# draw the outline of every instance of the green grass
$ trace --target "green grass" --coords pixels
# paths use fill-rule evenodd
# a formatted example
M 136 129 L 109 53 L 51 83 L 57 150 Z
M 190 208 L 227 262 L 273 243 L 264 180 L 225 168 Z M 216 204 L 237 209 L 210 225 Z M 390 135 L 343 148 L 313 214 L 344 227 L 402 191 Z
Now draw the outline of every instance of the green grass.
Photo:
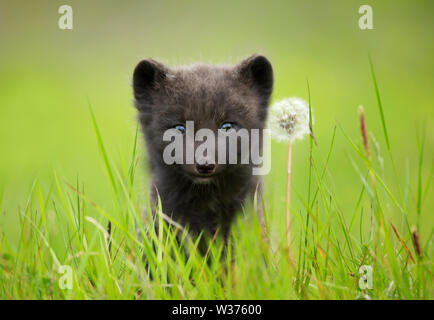
M 197 247 L 200 239 L 191 238 L 187 231 L 174 224 L 161 222 L 170 219 L 161 212 L 161 204 L 156 208 L 157 216 L 153 218 L 145 196 L 136 187 L 139 158 L 137 128 L 132 138 L 130 155 L 116 158 L 108 152 L 94 112 L 90 106 L 90 116 L 110 191 L 104 207 L 87 195 L 85 185 L 78 176 L 75 181 L 67 181 L 60 172 L 54 172 L 52 184 L 46 184 L 36 177 L 25 202 L 16 210 L 19 217 L 19 236 L 14 239 L 8 230 L 0 229 L 0 297 L 6 299 L 354 299 L 433 299 L 433 263 L 432 230 L 428 237 L 421 237 L 422 252 L 418 254 L 412 242 L 411 225 L 415 225 L 419 231 L 424 215 L 423 209 L 431 186 L 432 175 L 422 176 L 424 161 L 424 133 L 420 134 L 416 144 L 418 149 L 418 175 L 415 185 L 411 185 L 408 178 L 405 186 L 400 187 L 386 128 L 386 118 L 380 100 L 380 95 L 371 62 L 372 74 L 388 155 L 383 161 L 378 150 L 371 150 L 372 158 L 366 158 L 360 135 L 352 136 L 345 131 L 358 123 L 337 124 L 331 133 L 329 145 L 320 147 L 310 137 L 307 171 L 296 173 L 309 178 L 307 192 L 293 191 L 301 205 L 292 208 L 295 236 L 292 244 L 296 263 L 288 265 L 286 241 L 283 230 L 277 226 L 284 224 L 284 210 L 281 201 L 264 200 L 266 233 L 271 241 L 265 241 L 261 234 L 260 224 L 252 206 L 248 206 L 239 214 L 226 248 L 219 235 L 206 239 L 208 247 L 204 255 L 198 252 Z M 354 202 L 351 216 L 343 212 L 343 185 L 337 186 L 333 183 L 334 172 L 330 168 L 335 150 L 335 140 L 340 137 L 347 141 L 345 154 L 359 180 L 359 191 L 353 195 Z M 371 266 L 373 271 L 373 288 L 362 290 L 359 286 L 359 268 L 364 265 Z M 61 289 L 59 283 L 63 275 L 59 271 L 60 266 L 70 266 L 72 271 L 72 289 Z M 391 165 L 393 173 L 392 181 L 387 181 L 383 171 Z M 268 180 L 266 187 L 283 195 L 285 191 L 273 189 L 273 180 Z M 273 145 L 274 155 L 283 146 Z M 308 83 L 308 96 L 311 103 L 310 88 Z M 282 172 L 286 168 L 282 167 L 275 170 Z M 370 146 L 378 143 L 371 139 Z M 367 118 L 368 131 L 371 120 Z
M 209 2 L 192 0 L 186 3 L 173 0 L 151 1 L 129 0 L 128 5 L 114 0 L 96 1 L 74 0 L 74 31 L 61 31 L 57 26 L 59 4 L 49 1 L 11 1 L 2 3 L 0 13 L 0 37 L 5 48 L 0 54 L 0 299 L 87 298 L 243 298 L 352 299 L 365 296 L 375 299 L 434 298 L 433 288 L 434 132 L 433 94 L 434 46 L 432 41 L 434 2 L 430 0 L 404 1 L 371 1 L 374 17 L 374 30 L 359 30 L 358 25 L 360 0 L 302 1 L 277 0 L 270 2 L 248 0 Z M 254 53 L 262 53 L 271 60 L 275 74 L 274 100 L 298 95 L 311 103 L 315 141 L 307 139 L 294 144 L 292 164 L 292 248 L 295 266 L 288 266 L 285 233 L 285 185 L 287 145 L 273 142 L 270 174 L 266 177 L 263 202 L 266 224 L 271 246 L 264 242 L 257 218 L 251 206 L 245 208 L 232 230 L 231 244 L 224 251 L 218 236 L 205 258 L 194 253 L 195 240 L 185 235 L 184 243 L 189 253 L 188 260 L 174 240 L 174 229 L 154 234 L 152 219 L 142 211 L 148 206 L 149 173 L 144 167 L 146 155 L 132 104 L 131 77 L 135 66 L 142 57 L 151 57 L 169 65 L 187 64 L 199 61 L 214 63 L 236 63 Z M 357 110 L 360 103 L 364 107 L 371 158 L 365 157 Z M 373 289 L 362 291 L 358 285 L 360 264 L 373 267 Z M 73 272 L 73 290 L 62 290 L 59 285 L 59 265 L 70 266 Z M 422 257 L 416 253 L 410 233 L 418 231 Z M 148 259 L 150 278 L 146 272 L 144 254 Z M 110 220 L 111 238 L 106 237 Z

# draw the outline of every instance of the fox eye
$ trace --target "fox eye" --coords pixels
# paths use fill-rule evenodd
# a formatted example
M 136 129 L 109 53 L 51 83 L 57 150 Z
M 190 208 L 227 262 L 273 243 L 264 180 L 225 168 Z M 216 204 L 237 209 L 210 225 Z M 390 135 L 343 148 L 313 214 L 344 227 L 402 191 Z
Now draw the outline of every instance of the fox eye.
M 184 125 L 175 125 L 177 126 L 173 127 L 181 133 L 184 134 L 186 131 L 186 129 Z
M 231 129 L 235 129 L 235 124 L 230 122 L 226 122 L 222 124 L 221 129 L 227 131 Z

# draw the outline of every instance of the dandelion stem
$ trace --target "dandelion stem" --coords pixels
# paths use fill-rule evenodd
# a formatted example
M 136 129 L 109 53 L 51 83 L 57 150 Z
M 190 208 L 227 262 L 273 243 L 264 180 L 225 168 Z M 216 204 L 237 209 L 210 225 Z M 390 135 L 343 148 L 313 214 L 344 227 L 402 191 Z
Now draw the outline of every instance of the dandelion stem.
M 290 141 L 289 144 L 288 149 L 287 170 L 287 176 L 286 197 L 286 233 L 288 249 L 288 257 L 290 261 L 291 259 L 292 254 L 291 251 L 291 238 L 290 229 L 291 225 L 290 208 L 290 194 L 291 188 L 292 158 L 292 141 Z

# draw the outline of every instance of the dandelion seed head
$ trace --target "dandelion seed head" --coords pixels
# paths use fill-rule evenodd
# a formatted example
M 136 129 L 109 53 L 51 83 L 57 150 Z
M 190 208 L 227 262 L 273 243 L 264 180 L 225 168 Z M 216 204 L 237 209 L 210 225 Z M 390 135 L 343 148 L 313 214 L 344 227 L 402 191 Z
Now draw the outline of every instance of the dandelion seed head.
M 292 142 L 297 139 L 301 139 L 306 135 L 310 133 L 309 120 L 309 107 L 306 101 L 297 97 L 291 97 L 278 101 L 272 105 L 269 113 L 268 124 L 268 128 L 270 129 L 272 137 L 280 141 L 290 141 Z

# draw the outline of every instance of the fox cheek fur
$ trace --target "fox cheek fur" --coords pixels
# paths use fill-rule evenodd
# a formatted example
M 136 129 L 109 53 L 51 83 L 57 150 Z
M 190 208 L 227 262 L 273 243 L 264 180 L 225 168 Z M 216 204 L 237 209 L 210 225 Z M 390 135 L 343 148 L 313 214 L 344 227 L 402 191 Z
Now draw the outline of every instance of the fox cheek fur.
M 205 168 L 200 168 L 199 164 L 187 165 L 179 164 L 167 165 L 163 160 L 163 151 L 169 142 L 163 141 L 163 135 L 166 130 L 193 120 L 195 129 L 207 128 L 216 133 L 224 122 L 230 122 L 240 128 L 251 129 L 263 129 L 267 114 L 268 106 L 273 86 L 273 72 L 271 64 L 264 56 L 254 55 L 234 66 L 218 66 L 199 64 L 170 68 L 152 59 L 143 60 L 136 66 L 133 76 L 133 88 L 138 117 L 144 136 L 152 179 L 151 184 L 151 202 L 155 203 L 158 195 L 161 199 L 163 212 L 179 223 L 189 226 L 189 230 L 194 233 L 205 231 L 212 234 L 219 228 L 226 236 L 236 212 L 240 210 L 247 198 L 253 195 L 259 178 L 252 175 L 252 164 L 219 164 Z

